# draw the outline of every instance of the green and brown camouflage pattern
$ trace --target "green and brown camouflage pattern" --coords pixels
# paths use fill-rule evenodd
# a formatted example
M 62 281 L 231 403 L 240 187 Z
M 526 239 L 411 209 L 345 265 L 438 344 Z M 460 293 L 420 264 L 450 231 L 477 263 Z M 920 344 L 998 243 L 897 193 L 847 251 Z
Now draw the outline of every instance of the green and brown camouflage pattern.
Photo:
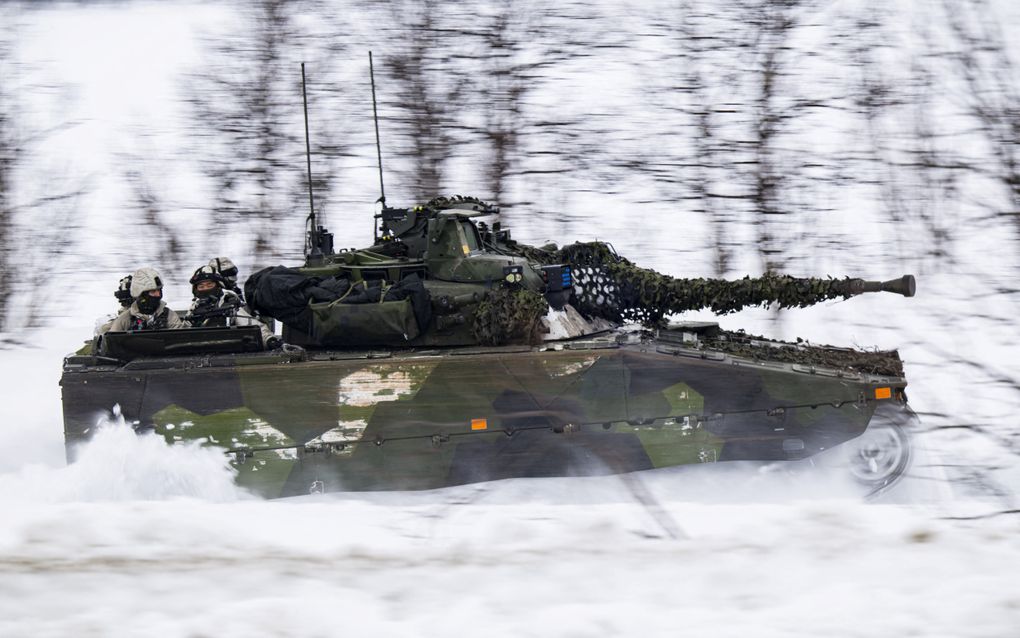
M 271 498 L 323 490 L 425 489 L 513 477 L 588 475 L 732 460 L 795 460 L 835 446 L 863 433 L 878 404 L 902 402 L 905 380 L 846 369 L 821 368 L 772 360 L 771 353 L 796 344 L 746 343 L 744 348 L 761 350 L 756 357 L 740 357 L 712 348 L 702 335 L 680 328 L 652 335 L 618 332 L 595 339 L 535 347 L 513 346 L 432 351 L 339 351 L 304 353 L 262 353 L 137 360 L 122 366 L 104 365 L 87 357 L 69 357 L 62 381 L 66 436 L 70 452 L 87 437 L 98 416 L 118 403 L 126 419 L 153 428 L 169 442 L 199 440 L 232 454 L 239 484 Z

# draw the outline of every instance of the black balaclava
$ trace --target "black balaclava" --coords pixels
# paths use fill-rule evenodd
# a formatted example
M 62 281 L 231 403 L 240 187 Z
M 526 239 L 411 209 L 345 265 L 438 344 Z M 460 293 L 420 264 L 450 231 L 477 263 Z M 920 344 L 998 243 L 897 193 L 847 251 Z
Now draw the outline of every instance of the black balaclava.
M 161 296 L 152 296 L 148 293 L 151 291 L 146 291 L 136 299 L 136 304 L 140 312 L 147 315 L 151 315 L 156 312 L 162 299 Z

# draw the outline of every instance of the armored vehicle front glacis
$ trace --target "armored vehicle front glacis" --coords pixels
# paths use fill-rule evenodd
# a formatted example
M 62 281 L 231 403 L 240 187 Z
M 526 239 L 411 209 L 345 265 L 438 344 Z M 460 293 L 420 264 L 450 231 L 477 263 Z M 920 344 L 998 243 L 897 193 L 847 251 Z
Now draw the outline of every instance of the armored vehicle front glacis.
M 783 342 L 720 329 L 715 323 L 666 323 L 667 316 L 702 307 L 723 314 L 751 305 L 803 306 L 881 289 L 913 296 L 913 277 L 882 283 L 850 279 L 801 279 L 773 274 L 734 281 L 672 278 L 635 266 L 602 243 L 536 247 L 518 244 L 500 227 L 497 209 L 474 198 L 439 198 L 413 209 L 382 208 L 374 244 L 369 249 L 333 252 L 331 235 L 313 223 L 302 268 L 269 267 L 251 275 L 243 290 L 251 311 L 281 323 L 284 350 L 263 350 L 259 329 L 249 326 L 109 333 L 65 360 L 62 380 L 65 430 L 69 459 L 100 416 L 116 404 L 139 429 L 154 429 L 169 441 L 204 440 L 232 455 L 239 483 L 271 497 L 327 490 L 425 489 L 500 478 L 600 474 L 731 460 L 799 460 L 848 442 L 857 442 L 849 469 L 874 490 L 889 484 L 906 469 L 911 454 L 904 426 L 914 418 L 906 403 L 903 368 L 896 352 L 874 352 Z

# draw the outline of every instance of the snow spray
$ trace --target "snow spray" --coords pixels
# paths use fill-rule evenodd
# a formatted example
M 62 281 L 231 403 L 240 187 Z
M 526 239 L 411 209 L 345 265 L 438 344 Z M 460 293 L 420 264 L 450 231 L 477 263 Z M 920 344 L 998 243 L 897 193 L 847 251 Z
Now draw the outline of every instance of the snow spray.
M 252 497 L 234 484 L 234 472 L 227 457 L 219 449 L 202 447 L 201 442 L 167 444 L 163 438 L 153 433 L 136 433 L 120 413 L 119 406 L 115 406 L 111 413 L 99 416 L 92 438 L 79 449 L 76 462 L 62 468 L 27 466 L 14 473 L 0 475 L 0 500 L 55 502 L 77 502 L 151 500 L 190 498 L 220 502 Z

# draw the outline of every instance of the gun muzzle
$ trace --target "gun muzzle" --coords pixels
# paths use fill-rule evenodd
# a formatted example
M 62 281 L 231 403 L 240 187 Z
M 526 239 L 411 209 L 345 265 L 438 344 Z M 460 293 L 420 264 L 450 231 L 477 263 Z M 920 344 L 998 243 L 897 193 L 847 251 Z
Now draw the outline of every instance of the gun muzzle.
M 881 292 L 879 291 L 892 292 L 907 297 L 914 297 L 916 289 L 916 283 L 913 275 L 905 275 L 900 278 L 883 282 L 873 281 L 866 281 L 862 279 L 849 279 L 847 291 L 852 295 L 857 295 L 868 292 Z

